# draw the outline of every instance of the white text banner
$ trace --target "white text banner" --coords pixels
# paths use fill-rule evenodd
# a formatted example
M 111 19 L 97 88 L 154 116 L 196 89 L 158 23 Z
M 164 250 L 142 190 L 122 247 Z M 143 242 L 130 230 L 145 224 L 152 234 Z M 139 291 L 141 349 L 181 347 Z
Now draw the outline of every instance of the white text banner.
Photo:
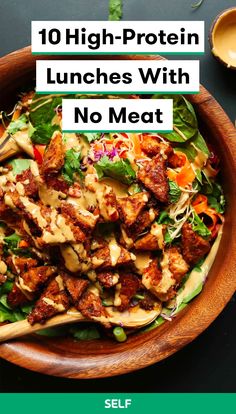
M 193 54 L 204 53 L 204 21 L 82 21 L 32 21 L 31 35 L 32 51 L 33 54 L 138 54 Z
M 150 94 L 157 93 L 195 93 L 199 92 L 199 61 L 181 60 L 173 60 L 169 61 L 165 60 L 118 60 L 115 62 L 111 60 L 104 62 L 104 60 L 40 60 L 36 62 L 36 92 L 41 93 L 117 93 L 146 93 Z
M 113 132 L 124 132 L 141 131 L 170 132 L 173 128 L 173 99 L 63 99 L 62 108 L 62 130 L 65 132 Z

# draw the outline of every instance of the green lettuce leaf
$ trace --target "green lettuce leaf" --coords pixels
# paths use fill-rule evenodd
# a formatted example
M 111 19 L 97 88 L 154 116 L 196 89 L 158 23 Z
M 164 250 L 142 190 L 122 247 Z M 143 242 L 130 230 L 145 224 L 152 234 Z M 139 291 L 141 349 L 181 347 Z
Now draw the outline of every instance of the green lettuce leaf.
M 0 304 L 0 323 L 7 321 L 12 322 L 20 321 L 21 320 L 25 319 L 25 317 L 23 313 L 19 310 L 12 310 L 8 307 L 4 306 L 1 302 Z M 4 303 L 4 298 L 3 301 Z
M 193 162 L 195 158 L 197 155 L 197 150 L 202 151 L 205 155 L 209 156 L 210 153 L 206 143 L 200 132 L 197 130 L 196 134 L 190 139 L 186 142 L 181 144 L 179 142 L 179 146 L 175 148 L 175 151 L 179 151 L 184 152 L 190 162 Z
M 200 236 L 205 237 L 209 237 L 211 234 L 210 230 L 209 230 L 198 215 L 194 212 L 193 215 L 193 220 L 192 225 L 193 231 L 199 234 Z
M 47 328 L 37 331 L 36 334 L 42 336 L 51 337 L 55 337 L 64 336 L 66 333 L 66 328 L 62 326 L 63 327 L 55 327 Z
M 148 332 L 156 328 L 161 325 L 165 322 L 165 319 L 163 317 L 159 316 L 160 317 L 156 317 L 158 318 L 153 321 L 155 322 L 153 322 L 149 325 L 145 328 L 141 330 L 143 331 L 141 332 Z
M 203 183 L 202 174 L 200 169 L 196 169 L 195 172 L 197 180 L 202 186 Z
M 203 137 L 199 131 L 197 131 L 197 133 L 195 137 L 191 140 L 191 143 L 194 144 L 197 149 L 201 151 L 205 154 L 209 156 L 210 154 L 210 152 L 205 141 Z
M 103 156 L 94 166 L 97 172 L 99 180 L 103 178 L 104 177 L 109 177 L 121 182 L 125 184 L 131 184 L 134 180 L 136 178 L 136 174 L 134 170 L 133 170 L 129 160 L 127 159 L 121 159 L 118 161 L 112 162 L 107 156 Z
M 190 162 L 193 162 L 197 154 L 197 152 L 193 146 L 189 144 L 189 141 L 188 143 L 181 145 L 183 146 L 176 147 L 173 149 L 177 152 L 179 151 L 185 154 Z
M 184 96 L 180 95 L 168 95 L 156 94 L 158 95 L 153 95 L 153 99 L 173 99 L 173 121 L 175 129 L 171 132 L 162 135 L 172 142 L 185 142 L 197 135 L 198 129 L 198 124 L 196 116 L 194 109 L 192 105 Z
M 71 333 L 72 333 L 75 339 L 80 340 L 89 340 L 98 339 L 100 338 L 100 334 L 98 329 L 94 326 L 90 326 L 92 327 L 80 328 L 74 327 L 71 329 Z

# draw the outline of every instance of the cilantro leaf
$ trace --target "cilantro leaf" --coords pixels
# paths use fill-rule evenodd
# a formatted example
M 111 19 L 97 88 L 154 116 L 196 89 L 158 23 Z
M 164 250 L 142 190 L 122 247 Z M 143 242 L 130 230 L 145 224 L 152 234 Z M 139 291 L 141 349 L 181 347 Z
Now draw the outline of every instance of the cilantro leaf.
M 78 152 L 76 152 L 73 148 L 67 151 L 66 150 L 65 156 L 64 167 L 63 165 L 62 173 L 63 177 L 68 184 L 73 184 L 74 180 L 74 174 L 77 173 L 82 177 L 83 177 L 80 167 L 81 154 Z
M 128 194 L 131 195 L 138 194 L 136 193 L 142 192 L 142 190 L 140 186 L 136 183 L 133 183 L 128 189 Z
M 200 236 L 205 237 L 209 237 L 211 234 L 211 232 L 206 226 L 198 215 L 194 212 L 193 214 L 193 218 L 192 227 L 193 231 L 199 234 Z
M 101 133 L 83 133 L 82 135 L 87 139 L 89 143 L 99 139 L 101 138 Z
M 169 181 L 169 196 L 170 202 L 174 204 L 177 203 L 181 195 L 181 191 L 179 187 L 174 181 L 170 180 Z
M 121 159 L 118 161 L 111 161 L 107 156 L 103 156 L 94 166 L 97 172 L 99 180 L 103 178 L 104 177 L 109 177 L 121 182 L 125 184 L 131 184 L 134 180 L 136 178 L 136 174 L 131 165 L 129 160 L 127 159 Z
M 221 196 L 222 194 L 223 196 L 223 190 L 220 184 L 218 183 L 213 183 L 212 186 L 212 195 L 217 198 Z
M 173 222 L 173 220 L 172 220 L 167 212 L 168 211 L 163 210 L 159 215 L 157 222 L 159 224 L 172 224 Z
M 225 206 L 226 202 L 223 194 L 221 195 L 220 195 L 219 199 L 211 195 L 209 195 L 207 196 L 208 200 L 208 202 L 211 208 L 215 209 L 217 213 L 223 214 L 225 210 Z
M 35 129 L 31 137 L 32 142 L 39 144 L 48 144 L 54 132 L 59 129 L 59 125 L 52 124 L 53 119 L 56 115 L 55 111 L 56 107 L 62 103 L 62 97 L 51 97 L 47 94 L 42 100 L 42 95 L 38 95 L 36 94 L 32 103 L 30 107 L 30 120 L 32 125 Z
M 8 163 L 8 164 L 12 166 L 12 172 L 15 176 L 22 173 L 24 171 L 30 168 L 31 164 L 31 160 L 29 159 L 24 159 L 18 158 L 20 159 L 14 159 Z
M 16 249 L 18 246 L 18 244 L 21 239 L 21 237 L 15 233 L 14 233 L 11 235 L 6 237 L 5 236 L 3 240 L 7 247 L 7 249 L 12 250 Z
M 225 212 L 225 208 L 226 202 L 224 195 L 223 190 L 220 184 L 215 182 L 211 182 L 208 178 L 208 181 L 206 185 L 205 183 L 201 189 L 201 192 L 207 196 L 209 205 L 214 209 L 215 209 L 217 213 L 223 214 Z
M 122 15 L 122 0 L 109 0 L 109 20 L 114 21 L 118 21 L 121 19 Z
M 168 229 L 167 228 L 167 232 L 166 230 L 164 237 L 164 240 L 166 244 L 172 243 L 173 240 L 170 233 Z
M 9 280 L 7 280 L 4 284 L 0 286 L 0 295 L 2 295 L 8 293 L 12 290 L 13 284 L 13 282 Z
M 21 130 L 26 129 L 28 126 L 28 119 L 26 115 L 24 114 L 22 114 L 18 119 L 11 121 L 7 128 L 7 132 L 12 135 L 13 135 L 17 132 Z

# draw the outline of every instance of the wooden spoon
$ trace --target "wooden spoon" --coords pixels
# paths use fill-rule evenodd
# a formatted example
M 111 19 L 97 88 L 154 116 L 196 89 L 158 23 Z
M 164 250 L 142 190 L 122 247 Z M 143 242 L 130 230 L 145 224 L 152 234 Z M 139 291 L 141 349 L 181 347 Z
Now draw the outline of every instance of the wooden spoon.
M 5 132 L 1 138 L 0 141 L 0 162 L 12 157 L 17 154 L 21 152 L 21 150 L 16 142 L 12 136 Z
M 31 326 L 27 320 L 24 320 L 4 325 L 0 329 L 0 342 L 2 342 L 25 335 L 33 333 L 46 328 L 78 322 L 87 322 L 91 320 L 86 319 L 81 313 L 75 310 L 69 310 L 66 314 L 58 315 L 50 319 L 44 324 L 37 323 Z M 137 328 L 150 324 L 161 312 L 161 308 L 150 311 L 146 311 L 140 308 L 134 308 L 130 311 L 121 312 L 115 311 L 111 308 L 107 308 L 109 315 L 108 317 L 94 317 L 92 321 L 96 322 L 105 323 L 132 328 L 136 327 Z

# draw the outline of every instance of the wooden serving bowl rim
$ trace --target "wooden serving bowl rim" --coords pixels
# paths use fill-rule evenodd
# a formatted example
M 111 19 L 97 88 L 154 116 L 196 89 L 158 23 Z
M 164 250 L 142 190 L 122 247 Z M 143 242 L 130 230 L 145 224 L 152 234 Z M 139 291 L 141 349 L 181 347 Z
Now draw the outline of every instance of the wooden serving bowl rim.
M 214 133 L 214 137 L 217 141 L 217 145 L 222 155 L 224 163 L 223 173 L 224 177 L 224 188 L 228 202 L 228 209 L 221 244 L 207 282 L 202 293 L 175 318 L 173 322 L 167 322 L 158 328 L 146 333 L 131 335 L 126 343 L 119 344 L 111 341 L 92 341 L 75 343 L 70 339 L 50 339 L 32 336 L 8 342 L 0 345 L 0 356 L 11 362 L 28 369 L 46 374 L 70 378 L 96 378 L 107 377 L 127 373 L 155 363 L 171 355 L 192 341 L 210 325 L 226 305 L 236 290 L 236 216 L 233 212 L 233 208 L 236 204 L 236 130 L 224 111 L 206 89 L 201 86 L 200 93 L 195 95 L 188 95 L 201 118 Z M 30 46 L 0 58 L 0 86 L 4 84 L 4 89 L 10 88 L 14 79 L 27 79 L 28 74 L 32 77 L 32 72 L 36 59 L 138 59 L 144 60 L 158 59 L 158 56 L 97 56 L 93 57 L 83 56 L 32 56 Z

